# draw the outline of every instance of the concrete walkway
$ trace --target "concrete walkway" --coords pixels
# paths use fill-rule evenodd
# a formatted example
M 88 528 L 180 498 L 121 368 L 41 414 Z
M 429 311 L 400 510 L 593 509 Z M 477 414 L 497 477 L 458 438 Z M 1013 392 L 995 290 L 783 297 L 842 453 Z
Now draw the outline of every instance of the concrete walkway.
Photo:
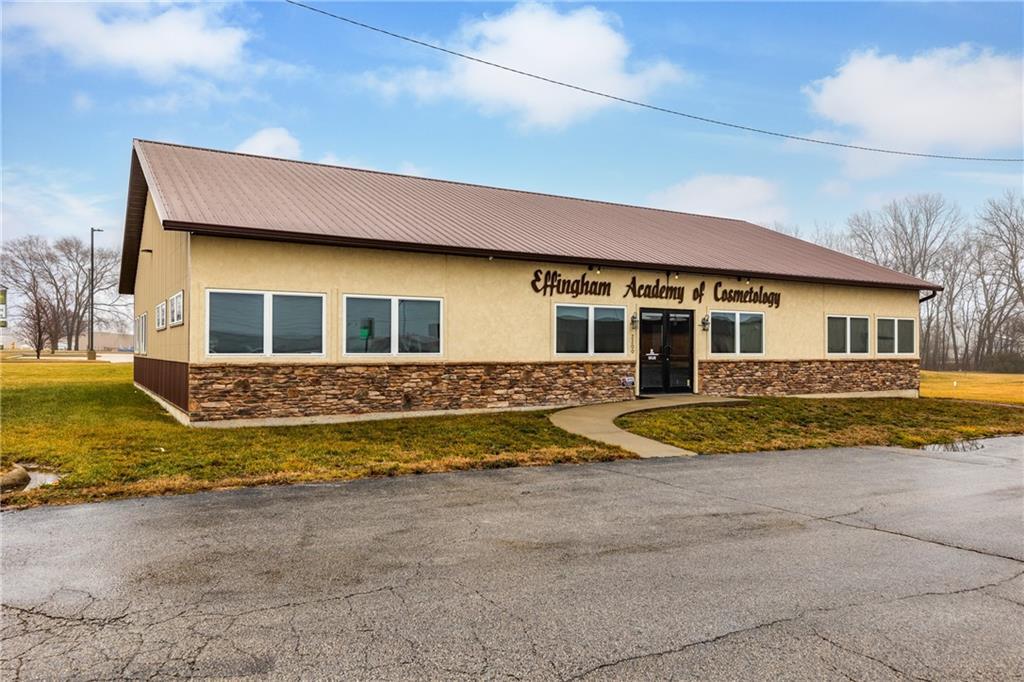
M 619 429 L 613 423 L 616 418 L 628 413 L 681 406 L 689 406 L 713 404 L 741 404 L 747 401 L 741 399 L 683 394 L 582 406 L 563 410 L 550 414 L 549 419 L 559 428 L 594 440 L 624 448 L 644 458 L 681 456 L 690 456 L 697 453 L 669 445 Z

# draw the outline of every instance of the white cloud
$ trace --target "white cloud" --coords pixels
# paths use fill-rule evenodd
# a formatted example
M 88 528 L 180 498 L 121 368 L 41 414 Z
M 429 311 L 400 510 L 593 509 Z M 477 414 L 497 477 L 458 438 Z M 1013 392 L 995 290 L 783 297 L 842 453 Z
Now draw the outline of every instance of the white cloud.
M 846 142 L 924 152 L 944 152 L 958 154 L 994 153 L 1008 149 L 1019 150 L 1022 144 L 1024 90 L 1021 58 L 967 45 L 925 51 L 907 59 L 871 50 L 853 53 L 834 74 L 806 86 L 803 91 L 809 97 L 813 111 L 838 126 Z
M 293 159 L 301 159 L 301 146 L 299 141 L 286 129 L 282 127 L 268 127 L 258 131 L 238 145 L 235 151 L 244 153 Z
M 3 170 L 3 193 L 0 202 L 4 239 L 34 234 L 52 238 L 75 235 L 88 239 L 89 227 L 101 227 L 105 232 L 97 238 L 106 246 L 119 246 L 123 214 L 118 212 L 116 197 L 82 190 L 83 179 L 67 173 L 34 168 L 14 167 Z
M 571 9 L 563 13 L 548 6 L 522 2 L 503 14 L 470 21 L 463 25 L 450 47 L 478 58 L 627 98 L 643 99 L 664 85 L 685 80 L 686 76 L 682 69 L 665 60 L 642 65 L 630 64 L 630 45 L 616 27 L 618 20 L 615 16 L 592 7 Z M 512 114 L 522 126 L 558 129 L 614 104 L 610 100 L 545 83 L 459 58 L 452 58 L 444 68 L 435 70 L 425 68 L 364 74 L 364 83 L 389 97 L 406 91 L 424 100 L 448 97 L 469 101 L 487 114 Z
M 780 198 L 780 188 L 777 183 L 755 176 L 725 175 L 699 175 L 653 194 L 649 198 L 651 205 L 661 208 L 685 212 L 741 219 L 767 226 L 787 221 L 788 213 Z
M 103 67 L 131 71 L 148 80 L 162 82 L 187 73 L 223 76 L 241 67 L 244 62 L 244 49 L 251 36 L 246 29 L 225 25 L 221 18 L 222 4 L 169 5 L 101 5 L 62 3 L 16 3 L 4 6 L 6 28 L 15 30 L 14 40 L 18 52 L 45 50 L 56 52 L 79 68 Z
M 848 181 L 837 179 L 824 181 L 818 188 L 820 193 L 833 198 L 840 198 L 849 196 L 853 189 L 852 185 Z
M 405 160 L 398 165 L 396 172 L 400 174 L 424 177 L 428 176 L 426 170 L 418 166 L 411 161 Z

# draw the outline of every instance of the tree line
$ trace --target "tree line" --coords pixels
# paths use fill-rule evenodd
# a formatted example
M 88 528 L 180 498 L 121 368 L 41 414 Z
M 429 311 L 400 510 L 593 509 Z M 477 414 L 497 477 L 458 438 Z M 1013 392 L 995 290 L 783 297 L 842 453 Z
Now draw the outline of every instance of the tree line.
M 80 337 L 88 331 L 90 271 L 90 249 L 88 244 L 76 237 L 65 237 L 51 241 L 36 234 L 9 240 L 5 245 L 0 267 L 0 281 L 9 288 L 8 303 L 16 323 L 16 331 L 20 339 L 34 349 L 38 358 L 45 349 L 55 352 L 62 343 L 68 350 L 80 350 Z M 95 248 L 95 305 L 96 325 L 124 329 L 131 320 L 130 305 L 117 291 L 120 257 L 117 249 Z
M 940 194 L 919 194 L 892 201 L 879 209 L 853 213 L 843 231 L 818 230 L 813 238 L 822 245 L 943 286 L 944 290 L 921 306 L 920 353 L 923 368 L 1007 372 L 1024 372 L 1024 197 L 1017 191 L 1007 191 L 1001 196 L 987 200 L 974 214 L 967 214 Z

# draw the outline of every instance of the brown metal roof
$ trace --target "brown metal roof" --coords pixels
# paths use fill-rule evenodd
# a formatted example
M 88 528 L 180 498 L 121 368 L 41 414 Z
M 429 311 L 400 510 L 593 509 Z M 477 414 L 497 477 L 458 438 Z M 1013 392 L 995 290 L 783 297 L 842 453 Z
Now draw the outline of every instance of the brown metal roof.
M 123 294 L 133 292 L 145 193 L 147 186 L 165 229 L 226 236 L 582 263 L 901 288 L 938 290 L 936 285 L 744 221 L 460 183 L 138 140 L 134 141 L 120 288 Z

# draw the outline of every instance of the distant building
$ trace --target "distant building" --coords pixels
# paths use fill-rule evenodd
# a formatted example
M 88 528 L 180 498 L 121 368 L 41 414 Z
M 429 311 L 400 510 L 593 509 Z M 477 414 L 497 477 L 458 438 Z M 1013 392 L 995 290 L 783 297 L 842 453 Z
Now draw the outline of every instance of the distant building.
M 133 334 L 102 331 L 94 331 L 94 350 L 101 352 L 128 351 L 133 349 Z M 88 334 L 86 333 L 80 336 L 78 340 L 78 348 L 85 351 L 88 347 Z
M 744 221 L 136 140 L 132 155 L 119 291 L 135 295 L 135 382 L 186 422 L 323 420 L 350 414 L 545 407 L 624 400 L 654 393 L 690 392 L 714 395 L 859 395 L 918 396 L 919 295 L 942 287 Z

